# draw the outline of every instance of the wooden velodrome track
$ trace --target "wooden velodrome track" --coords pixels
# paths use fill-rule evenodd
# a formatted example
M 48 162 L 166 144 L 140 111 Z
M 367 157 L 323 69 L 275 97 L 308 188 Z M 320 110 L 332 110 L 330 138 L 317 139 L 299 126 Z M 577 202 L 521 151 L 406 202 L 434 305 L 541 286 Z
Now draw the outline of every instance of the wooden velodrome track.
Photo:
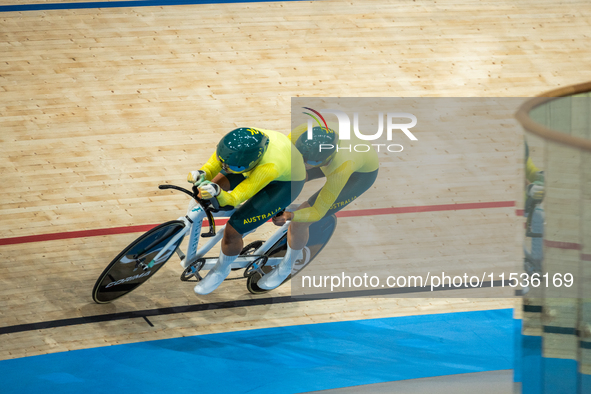
M 259 297 L 248 294 L 242 281 L 226 282 L 212 295 L 196 298 L 191 285 L 177 281 L 180 270 L 176 257 L 140 289 L 115 303 L 97 306 L 89 297 L 94 281 L 113 256 L 140 234 L 130 233 L 95 236 L 93 230 L 157 224 L 182 215 L 188 199 L 156 188 L 161 183 L 183 184 L 188 171 L 199 167 L 209 157 L 220 137 L 236 126 L 245 125 L 290 132 L 290 97 L 302 96 L 415 97 L 524 97 L 591 79 L 590 3 L 586 1 L 521 0 L 436 2 L 432 1 L 378 0 L 256 3 L 0 12 L 0 166 L 1 180 L 0 219 L 0 329 L 13 328 L 0 336 L 0 360 L 105 345 L 253 328 L 430 313 L 512 307 L 512 299 L 453 299 L 357 298 L 288 302 L 289 285 Z M 521 131 L 513 126 L 500 133 L 458 131 L 447 145 L 419 144 L 412 160 L 404 154 L 385 160 L 377 182 L 389 186 L 397 207 L 513 201 L 520 207 L 522 159 Z M 339 219 L 339 234 L 360 234 L 385 254 L 412 259 L 413 251 L 432 259 L 492 262 L 491 258 L 519 261 L 520 241 L 515 206 L 457 211 L 437 211 L 377 216 L 363 221 L 356 217 Z M 154 314 L 147 319 L 131 314 L 122 319 L 97 322 L 91 316 L 159 309 L 176 307 L 182 313 Z M 346 209 L 391 208 L 382 197 L 369 193 Z M 251 240 L 271 233 L 275 227 L 266 223 Z M 73 239 L 60 234 L 45 242 L 40 235 L 75 232 Z M 67 319 L 76 325 L 33 324 Z M 396 234 L 384 232 L 384 223 L 395 224 Z M 508 245 L 500 251 L 485 246 L 492 243 Z M 1 0 L 0 5 L 17 4 L 16 0 Z M 196 304 L 201 310 L 181 309 Z

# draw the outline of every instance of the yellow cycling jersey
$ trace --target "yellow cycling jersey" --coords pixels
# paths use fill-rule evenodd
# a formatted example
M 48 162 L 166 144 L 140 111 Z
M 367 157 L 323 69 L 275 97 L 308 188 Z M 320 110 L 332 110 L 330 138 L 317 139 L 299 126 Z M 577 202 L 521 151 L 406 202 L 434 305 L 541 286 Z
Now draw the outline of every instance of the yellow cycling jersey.
M 539 168 L 536 167 L 530 157 L 527 157 L 526 166 L 526 179 L 531 183 L 535 181 L 539 172 L 540 172 Z
M 379 166 L 379 162 L 377 152 L 365 141 L 359 139 L 351 132 L 351 140 L 339 140 L 337 153 L 334 157 L 327 165 L 320 167 L 327 179 L 326 183 L 321 190 L 313 206 L 309 208 L 305 208 L 294 212 L 293 221 L 298 222 L 312 222 L 320 220 L 328 211 L 335 202 L 341 191 L 346 184 L 352 174 L 356 172 L 369 173 L 378 170 Z M 302 124 L 294 129 L 290 135 L 290 139 L 294 144 L 302 134 L 307 131 L 307 124 Z M 361 144 L 370 148 L 367 152 L 356 152 L 353 147 Z M 334 124 L 328 123 L 329 128 L 336 130 Z
M 269 144 L 265 153 L 257 165 L 250 171 L 241 173 L 246 179 L 236 186 L 236 188 L 230 192 L 223 191 L 216 197 L 221 206 L 236 206 L 252 197 L 268 184 L 273 181 L 301 181 L 305 179 L 306 175 L 305 167 L 301 155 L 286 136 L 278 132 L 269 130 L 257 129 L 269 137 Z M 221 164 L 218 160 L 215 152 L 200 170 L 206 172 L 206 180 L 212 180 L 221 170 Z

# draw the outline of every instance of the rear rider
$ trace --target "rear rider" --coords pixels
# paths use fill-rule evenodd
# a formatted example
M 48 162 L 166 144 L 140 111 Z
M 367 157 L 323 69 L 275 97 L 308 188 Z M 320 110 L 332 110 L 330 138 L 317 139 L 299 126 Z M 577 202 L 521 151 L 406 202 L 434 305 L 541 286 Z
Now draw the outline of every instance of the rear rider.
M 364 142 L 352 136 L 351 140 L 341 142 L 334 130 L 324 127 L 313 127 L 312 132 L 312 138 L 308 140 L 306 123 L 294 129 L 290 135 L 291 140 L 302 155 L 307 173 L 307 180 L 326 177 L 326 184 L 293 212 L 285 212 L 272 221 L 277 225 L 283 225 L 287 220 L 291 220 L 288 235 L 288 241 L 293 250 L 293 255 L 298 255 L 308 242 L 309 233 L 308 229 L 311 224 L 344 208 L 371 187 L 377 177 L 379 164 L 377 154 L 371 146 L 368 152 L 357 152 L 350 148 L 355 144 Z M 290 273 L 294 259 L 290 259 L 288 267 L 283 260 L 273 272 L 262 277 L 257 284 L 261 288 L 269 290 L 279 286 L 287 277 Z
M 303 187 L 306 175 L 305 167 L 301 155 L 286 136 L 275 131 L 252 128 L 238 128 L 229 133 L 220 140 L 214 153 L 200 170 L 189 173 L 188 181 L 198 186 L 200 198 L 207 199 L 216 198 L 221 207 L 237 207 L 227 222 L 222 241 L 220 254 L 217 263 L 195 287 L 195 292 L 202 295 L 210 293 L 217 288 L 230 273 L 231 265 L 243 248 L 243 234 L 255 229 L 293 202 Z

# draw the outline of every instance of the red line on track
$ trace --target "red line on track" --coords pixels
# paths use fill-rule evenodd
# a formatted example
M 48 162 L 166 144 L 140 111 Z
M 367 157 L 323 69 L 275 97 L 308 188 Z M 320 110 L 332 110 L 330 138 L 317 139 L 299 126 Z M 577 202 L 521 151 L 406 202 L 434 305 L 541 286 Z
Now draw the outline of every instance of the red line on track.
M 502 201 L 500 202 L 491 202 L 471 203 L 455 204 L 435 205 L 408 207 L 399 207 L 345 211 L 337 212 L 336 217 L 350 217 L 369 216 L 410 213 L 447 211 L 477 209 L 498 208 L 511 207 L 515 206 L 515 201 Z M 67 239 L 88 237 L 110 235 L 131 233 L 148 231 L 159 224 L 149 224 L 143 225 L 119 227 L 99 229 L 75 231 L 26 236 L 7 238 L 0 238 L 0 246 L 36 242 Z M 228 219 L 216 219 L 216 225 L 222 225 L 226 223 Z M 207 222 L 203 221 L 205 227 Z
M 568 250 L 581 250 L 582 248 L 581 244 L 576 243 L 564 242 L 548 240 L 544 240 L 544 244 L 546 247 L 559 249 Z
M 337 217 L 346 217 L 369 216 L 407 213 L 430 212 L 457 210 L 479 209 L 492 208 L 512 207 L 515 206 L 515 201 L 505 201 L 503 202 L 495 202 L 473 203 L 456 204 L 436 205 L 405 207 L 397 207 L 387 208 L 371 209 L 348 211 L 341 211 L 336 214 Z

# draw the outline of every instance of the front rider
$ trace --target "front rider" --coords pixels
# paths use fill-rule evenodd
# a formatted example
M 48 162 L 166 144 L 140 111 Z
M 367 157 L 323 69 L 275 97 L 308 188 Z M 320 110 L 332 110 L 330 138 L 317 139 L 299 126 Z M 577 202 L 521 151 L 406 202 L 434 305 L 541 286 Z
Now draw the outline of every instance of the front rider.
M 288 235 L 288 242 L 294 251 L 298 251 L 304 248 L 308 241 L 310 225 L 326 216 L 330 216 L 344 208 L 371 187 L 377 177 L 379 165 L 378 156 L 376 152 L 371 146 L 367 152 L 358 152 L 351 148 L 357 143 L 365 143 L 352 135 L 350 140 L 339 140 L 338 135 L 332 128 L 316 127 L 312 128 L 312 139 L 308 139 L 307 132 L 307 124 L 302 124 L 294 129 L 289 137 L 303 157 L 307 173 L 307 180 L 326 177 L 326 184 L 293 212 L 285 212 L 272 220 L 277 225 L 283 225 L 287 220 L 291 220 Z M 283 261 L 275 270 L 261 278 L 256 285 L 263 289 L 270 290 L 280 285 L 290 274 L 292 265 L 282 267 Z
M 305 182 L 306 171 L 300 154 L 287 137 L 279 132 L 254 128 L 238 128 L 229 133 L 221 139 L 215 152 L 200 170 L 189 173 L 188 181 L 199 187 L 199 196 L 204 199 L 217 198 L 221 207 L 237 207 L 227 222 L 223 236 L 219 258 L 216 264 L 195 287 L 195 293 L 203 295 L 208 294 L 217 288 L 230 273 L 232 264 L 243 248 L 243 235 L 259 226 L 291 204 L 300 192 Z
M 529 154 L 529 147 L 527 141 L 525 143 L 525 165 L 526 179 L 531 186 L 527 186 L 528 194 L 533 200 L 538 202 L 542 201 L 545 193 L 544 188 L 544 172 L 539 169 L 533 162 Z

